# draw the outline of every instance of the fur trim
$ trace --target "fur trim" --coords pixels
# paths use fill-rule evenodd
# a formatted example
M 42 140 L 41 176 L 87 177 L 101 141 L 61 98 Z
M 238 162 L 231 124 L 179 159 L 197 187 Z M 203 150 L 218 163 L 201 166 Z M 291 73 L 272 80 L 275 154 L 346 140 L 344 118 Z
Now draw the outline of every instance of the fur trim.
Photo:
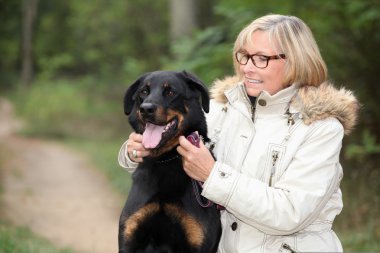
M 348 135 L 353 129 L 357 122 L 358 111 L 360 107 L 359 103 L 351 91 L 347 90 L 344 88 L 337 89 L 329 82 L 325 82 L 318 86 L 304 86 L 299 89 L 296 96 L 292 100 L 291 105 L 293 106 L 301 112 L 305 124 L 310 124 L 315 121 L 325 119 L 329 117 L 333 117 L 339 120 L 343 126 L 346 135 Z
M 230 76 L 221 80 L 219 79 L 215 81 L 214 81 L 213 85 L 210 89 L 210 97 L 216 101 L 218 102 L 225 103 L 227 102 L 227 99 L 224 93 L 225 91 L 234 86 L 239 82 L 239 80 L 237 76 Z
M 303 86 L 299 88 L 297 94 L 291 101 L 291 105 L 302 114 L 302 118 L 305 124 L 310 124 L 315 121 L 333 117 L 339 120 L 343 126 L 346 135 L 348 135 L 353 129 L 357 122 L 358 112 L 360 108 L 360 104 L 352 92 L 343 88 L 338 89 L 334 87 L 332 83 L 327 81 L 318 86 Z M 237 84 L 239 80 L 237 76 L 233 76 L 220 80 L 216 80 L 213 86 L 210 90 L 211 98 L 216 100 L 217 102 L 226 103 L 227 99 L 224 92 Z

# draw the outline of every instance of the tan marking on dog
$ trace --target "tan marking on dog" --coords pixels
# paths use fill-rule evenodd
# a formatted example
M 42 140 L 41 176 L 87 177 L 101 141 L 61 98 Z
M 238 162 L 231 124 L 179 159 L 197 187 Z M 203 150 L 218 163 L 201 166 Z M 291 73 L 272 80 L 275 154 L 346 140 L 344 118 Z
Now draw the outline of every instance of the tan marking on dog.
M 138 227 L 140 223 L 141 223 L 147 218 L 158 212 L 160 208 L 158 204 L 156 203 L 151 203 L 146 205 L 140 209 L 127 219 L 124 224 L 125 224 L 124 236 L 127 241 L 134 233 Z
M 202 225 L 193 217 L 185 212 L 184 210 L 177 206 L 172 204 L 166 204 L 164 207 L 165 212 L 169 215 L 178 219 L 181 223 L 181 224 L 185 231 L 186 237 L 191 246 L 199 248 L 203 243 L 204 239 L 204 230 Z
M 165 144 L 165 148 L 167 148 L 165 152 L 171 149 L 179 144 L 179 140 L 178 139 L 182 132 L 181 130 L 183 119 L 184 121 L 184 115 L 179 112 L 172 110 L 168 110 L 168 119 L 174 119 L 176 116 L 178 119 L 177 132 L 175 136 Z
M 180 130 L 182 125 L 182 123 L 184 120 L 184 115 L 181 113 L 177 111 L 170 109 L 167 112 L 167 120 L 168 122 L 176 117 L 178 118 L 178 130 Z
M 158 106 L 155 113 L 155 122 L 158 124 L 166 124 L 168 122 L 168 118 L 169 118 L 166 111 L 165 110 L 162 106 Z

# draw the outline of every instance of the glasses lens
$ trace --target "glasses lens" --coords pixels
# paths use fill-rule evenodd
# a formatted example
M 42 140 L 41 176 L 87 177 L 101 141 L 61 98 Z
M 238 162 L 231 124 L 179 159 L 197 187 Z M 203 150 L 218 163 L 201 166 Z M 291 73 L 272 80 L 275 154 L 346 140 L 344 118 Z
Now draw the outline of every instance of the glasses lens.
M 255 66 L 259 68 L 265 68 L 267 66 L 268 62 L 268 58 L 266 56 L 258 55 L 254 55 L 253 57 L 252 55 L 254 62 Z
M 239 63 L 243 65 L 247 64 L 249 58 L 248 55 L 245 54 L 240 52 L 237 52 L 236 54 L 236 58 Z

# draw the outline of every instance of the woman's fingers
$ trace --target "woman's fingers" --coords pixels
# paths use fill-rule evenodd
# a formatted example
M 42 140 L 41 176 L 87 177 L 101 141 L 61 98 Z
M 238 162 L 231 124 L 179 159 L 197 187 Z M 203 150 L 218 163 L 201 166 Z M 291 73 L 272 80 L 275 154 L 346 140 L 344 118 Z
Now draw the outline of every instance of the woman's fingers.
M 148 156 L 150 154 L 148 150 L 146 150 L 142 143 L 142 139 L 143 139 L 141 134 L 138 134 L 134 132 L 132 132 L 129 137 L 127 144 L 127 149 L 128 155 L 131 160 L 135 162 L 142 162 L 144 157 Z
M 185 137 L 181 136 L 179 139 L 180 146 L 177 147 L 177 152 L 182 155 L 183 159 L 183 166 L 186 173 L 191 177 L 197 180 L 201 181 L 205 181 L 209 175 L 213 166 L 214 166 L 215 161 L 209 151 L 204 145 L 202 141 L 200 143 L 200 147 L 198 148 L 188 141 Z

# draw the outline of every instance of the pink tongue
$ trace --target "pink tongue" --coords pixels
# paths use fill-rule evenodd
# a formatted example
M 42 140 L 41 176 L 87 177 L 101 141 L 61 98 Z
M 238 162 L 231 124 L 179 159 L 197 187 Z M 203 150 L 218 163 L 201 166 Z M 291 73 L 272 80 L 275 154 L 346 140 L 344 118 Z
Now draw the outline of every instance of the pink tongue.
M 166 126 L 161 126 L 152 124 L 147 122 L 145 130 L 143 134 L 143 141 L 142 143 L 146 149 L 151 149 L 156 147 L 159 143 L 162 137 L 162 133 L 165 127 Z

